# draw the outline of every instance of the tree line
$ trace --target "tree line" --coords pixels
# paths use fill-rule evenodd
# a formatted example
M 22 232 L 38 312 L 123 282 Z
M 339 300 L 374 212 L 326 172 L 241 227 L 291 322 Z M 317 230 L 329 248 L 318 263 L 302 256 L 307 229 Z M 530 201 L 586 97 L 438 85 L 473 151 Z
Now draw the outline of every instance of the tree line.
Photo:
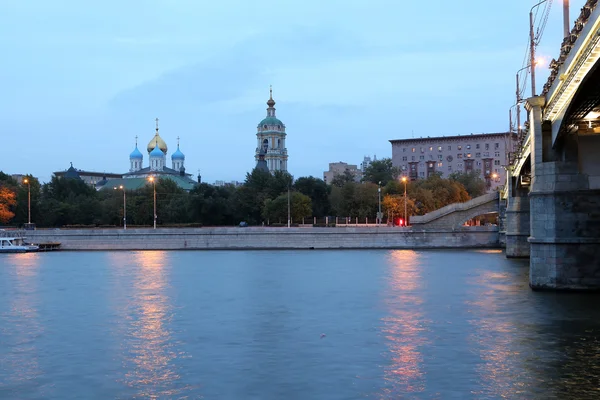
M 286 225 L 288 214 L 288 191 L 291 219 L 296 224 L 307 218 L 307 224 L 314 216 L 320 220 L 335 216 L 374 220 L 379 208 L 379 191 L 381 187 L 381 205 L 383 213 L 399 216 L 404 215 L 404 185 L 399 179 L 399 172 L 391 163 L 391 159 L 383 159 L 374 162 L 368 167 L 361 182 L 355 182 L 354 175 L 346 173 L 338 175 L 330 185 L 312 176 L 295 179 L 287 172 L 278 171 L 273 174 L 256 169 L 246 175 L 244 183 L 239 186 L 218 186 L 202 183 L 187 193 L 168 178 L 159 178 L 156 183 L 158 224 L 189 226 L 232 226 L 244 221 L 250 225 Z M 123 226 L 123 191 L 110 189 L 98 191 L 81 180 L 53 177 L 50 182 L 42 184 L 34 176 L 26 176 L 29 184 L 19 183 L 10 176 L 0 172 L 0 223 L 21 226 L 28 221 L 28 190 L 31 190 L 31 220 L 40 227 L 89 226 Z M 408 215 L 421 215 L 454 202 L 462 202 L 485 193 L 485 182 L 474 174 L 454 173 L 447 180 L 434 173 L 430 178 L 406 183 Z M 153 186 L 149 184 L 142 188 L 126 192 L 127 226 L 151 226 L 153 222 Z

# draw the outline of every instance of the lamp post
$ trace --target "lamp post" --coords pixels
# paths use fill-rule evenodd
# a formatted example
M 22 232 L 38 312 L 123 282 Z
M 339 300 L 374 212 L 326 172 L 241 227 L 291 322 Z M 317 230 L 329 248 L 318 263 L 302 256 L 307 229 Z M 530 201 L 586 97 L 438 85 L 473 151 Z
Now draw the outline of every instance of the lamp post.
M 123 225 L 125 231 L 126 229 L 126 193 L 125 189 L 123 185 L 121 185 L 117 188 L 118 187 L 114 187 L 114 190 L 120 189 L 123 190 Z
M 288 215 L 288 220 L 287 227 L 290 228 L 291 226 L 291 215 L 290 198 L 290 184 L 288 181 L 288 211 L 287 209 Z
M 533 10 L 538 7 L 549 0 L 542 0 L 536 4 L 531 8 L 529 16 L 530 18 L 530 57 L 531 75 L 532 97 L 536 96 L 535 81 L 535 50 L 536 42 L 535 44 L 534 23 L 534 19 Z
M 26 178 L 22 181 L 28 185 L 28 225 L 32 224 L 31 223 L 31 197 L 30 184 L 30 180 L 27 178 Z
M 153 222 L 153 229 L 156 229 L 157 218 L 156 205 L 156 180 L 154 176 L 151 176 L 147 179 L 149 179 L 149 181 L 153 183 L 153 195 L 154 203 Z
M 407 177 L 403 175 L 402 179 L 401 179 L 404 184 L 404 203 L 405 207 L 404 220 L 404 226 L 407 226 Z
M 381 212 L 381 181 L 379 181 L 378 184 L 378 219 L 377 217 L 378 223 L 377 222 L 378 226 L 381 222 L 382 213 Z

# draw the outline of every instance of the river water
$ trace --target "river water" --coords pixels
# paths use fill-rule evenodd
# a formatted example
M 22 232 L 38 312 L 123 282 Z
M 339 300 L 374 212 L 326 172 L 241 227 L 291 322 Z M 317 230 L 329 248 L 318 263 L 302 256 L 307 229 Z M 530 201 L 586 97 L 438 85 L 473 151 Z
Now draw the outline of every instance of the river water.
M 600 399 L 600 296 L 588 294 L 533 293 L 528 287 L 527 262 L 507 260 L 500 251 L 398 251 L 348 251 L 70 252 L 0 255 L 0 399 L 126 399 L 135 398 L 236 399 L 511 399 Z

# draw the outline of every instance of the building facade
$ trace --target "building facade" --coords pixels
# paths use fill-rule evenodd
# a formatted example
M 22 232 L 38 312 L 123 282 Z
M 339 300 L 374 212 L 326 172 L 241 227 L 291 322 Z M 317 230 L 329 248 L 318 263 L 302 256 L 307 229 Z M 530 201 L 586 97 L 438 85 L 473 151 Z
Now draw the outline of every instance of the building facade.
M 329 163 L 329 170 L 323 173 L 323 179 L 326 184 L 331 184 L 335 176 L 344 174 L 346 170 L 354 175 L 354 180 L 359 183 L 362 178 L 362 171 L 355 165 L 348 164 L 340 161 L 341 162 Z
M 363 161 L 360 166 L 360 168 L 363 174 L 365 173 L 367 168 L 370 166 L 373 161 L 377 161 L 377 158 L 375 154 L 372 159 L 370 156 L 364 156 Z
M 86 183 L 92 186 L 96 187 L 98 183 L 106 182 L 109 179 L 118 179 L 122 178 L 122 174 L 102 172 L 90 171 L 83 170 L 74 168 L 72 162 L 71 165 L 67 170 L 52 172 L 57 177 L 62 178 L 64 177 L 74 179 L 81 179 Z
M 391 140 L 392 148 L 392 165 L 401 169 L 401 174 L 413 180 L 426 178 L 434 172 L 440 173 L 443 178 L 454 172 L 473 172 L 481 176 L 486 182 L 490 191 L 504 184 L 506 172 L 505 168 L 508 164 L 508 153 L 511 152 L 516 139 L 514 134 L 504 133 L 492 133 L 490 134 L 478 134 Z
M 275 108 L 275 102 L 272 96 L 272 89 L 270 89 L 270 97 L 267 103 L 267 116 L 257 125 L 257 146 L 255 152 L 255 160 L 257 165 L 264 160 L 270 172 L 281 171 L 287 171 L 287 166 L 288 158 L 287 149 L 285 144 L 286 136 L 286 128 L 282 121 L 276 117 Z

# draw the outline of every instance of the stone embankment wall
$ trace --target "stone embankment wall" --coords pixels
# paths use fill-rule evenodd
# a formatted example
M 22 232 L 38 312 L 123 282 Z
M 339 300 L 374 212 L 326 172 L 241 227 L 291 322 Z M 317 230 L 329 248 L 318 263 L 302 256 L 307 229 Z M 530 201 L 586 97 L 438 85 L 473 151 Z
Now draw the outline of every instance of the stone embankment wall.
M 418 231 L 407 228 L 378 227 L 314 228 L 272 228 L 264 227 L 224 228 L 152 229 L 130 229 L 126 230 L 108 229 L 74 230 L 39 230 L 27 232 L 27 242 L 39 243 L 60 242 L 62 250 L 135 250 L 226 249 L 413 249 L 436 248 L 485 248 L 498 247 L 498 227 L 472 227 L 451 231 Z

